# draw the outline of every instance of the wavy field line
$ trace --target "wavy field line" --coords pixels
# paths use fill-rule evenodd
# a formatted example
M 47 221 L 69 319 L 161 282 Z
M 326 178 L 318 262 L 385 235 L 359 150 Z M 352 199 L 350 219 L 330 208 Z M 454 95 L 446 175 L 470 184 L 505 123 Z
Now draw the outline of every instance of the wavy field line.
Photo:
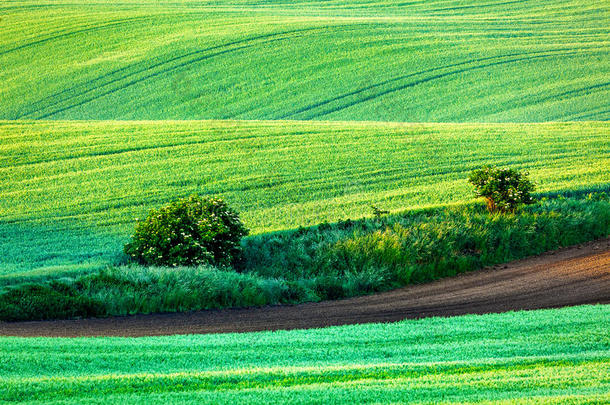
M 608 114 L 608 118 L 597 118 L 598 120 L 602 120 L 602 121 L 610 119 L 610 109 L 603 109 L 600 111 L 586 112 L 579 114 L 574 115 L 572 116 L 567 120 L 565 121 L 578 120 L 587 119 L 587 118 L 603 116 L 604 114 Z
M 255 40 L 274 36 L 278 36 L 282 34 L 288 34 L 301 31 L 299 30 L 292 30 L 279 33 L 269 34 L 248 38 L 243 40 L 235 41 L 187 53 L 144 68 L 129 74 L 113 79 L 110 81 L 84 91 L 74 96 L 63 99 L 39 109 L 28 112 L 21 115 L 20 118 L 33 113 L 38 112 L 45 108 L 49 108 L 55 106 L 63 101 L 67 101 L 74 98 L 90 92 L 121 80 L 132 76 L 136 74 L 145 72 L 152 69 L 181 59 L 208 51 L 225 47 L 237 44 L 250 42 Z M 128 70 L 133 67 L 143 63 L 144 62 L 139 62 L 120 68 L 97 77 L 97 78 L 61 91 L 49 96 L 53 98 L 66 93 L 76 90 L 80 87 L 82 87 L 95 81 L 110 77 L 115 74 Z
M 136 75 L 147 72 L 152 70 L 189 57 L 213 50 L 246 43 L 251 43 L 258 40 L 277 37 L 285 35 L 297 34 L 303 32 L 322 30 L 328 27 L 314 27 L 261 35 L 222 44 L 186 53 L 143 68 L 118 77 L 104 83 L 100 84 L 76 94 L 59 100 L 49 105 L 18 115 L 15 119 L 21 119 L 46 109 L 51 108 L 65 102 L 92 92 Z M 46 98 L 55 98 L 59 96 L 76 90 L 87 85 L 125 71 L 143 63 L 144 62 L 138 62 L 109 72 L 94 79 L 73 87 L 58 92 Z M 197 58 L 192 61 L 177 65 L 173 68 L 179 68 L 205 59 L 207 58 Z M 65 110 L 60 108 L 61 111 L 57 111 L 44 115 L 38 118 L 43 118 Z M 248 46 L 235 48 L 227 51 L 233 51 L 256 45 L 253 44 Z M 121 88 L 128 87 L 136 82 L 131 82 Z M 275 40 L 262 41 L 259 43 L 267 43 Z M 217 56 L 226 52 L 217 53 L 211 56 Z M 170 69 L 163 72 L 174 70 Z M 280 38 L 283 40 L 289 38 Z
M 443 379 L 460 381 L 470 376 L 485 377 L 482 384 L 489 384 L 492 380 L 501 385 L 501 381 L 510 386 L 511 381 L 504 381 L 507 374 L 513 375 L 526 374 L 530 377 L 547 378 L 559 369 L 572 368 L 582 377 L 583 371 L 588 371 L 587 383 L 602 380 L 602 374 L 594 372 L 604 368 L 606 358 L 602 354 L 591 359 L 587 357 L 556 359 L 509 359 L 505 361 L 485 361 L 462 364 L 443 364 L 430 366 L 425 364 L 372 365 L 339 367 L 326 367 L 319 369 L 313 366 L 303 370 L 287 368 L 269 371 L 255 368 L 244 371 L 212 371 L 161 373 L 151 373 L 62 377 L 45 378 L 38 381 L 15 379 L 1 381 L 3 385 L 11 387 L 5 396 L 5 400 L 65 398 L 66 391 L 78 398 L 78 390 L 82 394 L 99 396 L 108 395 L 118 391 L 122 393 L 151 393 L 155 394 L 178 391 L 238 391 L 261 387 L 270 388 L 284 388 L 326 385 L 334 385 L 343 383 L 356 384 L 362 381 L 395 384 L 400 381 L 405 382 L 422 379 L 428 383 Z M 64 389 L 57 392 L 58 385 Z
M 160 150 L 185 146 L 190 146 L 206 144 L 215 144 L 223 142 L 236 142 L 248 139 L 256 139 L 261 137 L 258 135 L 251 135 L 238 138 L 219 138 L 199 140 L 160 145 L 135 147 L 125 148 L 118 150 L 102 151 L 97 153 L 93 152 L 74 156 L 54 157 L 52 159 L 27 162 L 22 162 L 1 167 L 0 170 L 4 169 L 13 168 L 11 169 L 50 163 L 56 163 L 80 159 L 101 157 L 124 154 L 125 153 L 137 152 L 151 150 Z M 86 173 L 86 170 L 80 170 L 81 173 Z
M 512 4 L 523 3 L 530 0 L 510 0 L 512 1 L 507 1 L 496 3 L 490 3 L 473 5 L 463 6 L 457 6 L 453 7 L 441 8 L 426 10 L 421 10 L 425 13 L 435 12 L 440 11 L 451 11 L 467 9 L 480 8 L 486 8 L 495 7 L 499 6 Z
M 531 105 L 551 100 L 557 100 L 564 97 L 569 96 L 578 96 L 580 93 L 590 91 L 588 90 L 601 89 L 610 86 L 610 82 L 605 82 L 599 84 L 591 85 L 570 90 L 559 93 L 543 96 L 537 97 L 534 95 L 532 100 L 527 104 Z M 507 109 L 504 111 L 509 111 L 516 108 L 520 108 L 524 106 L 518 106 L 513 108 Z M 593 113 L 594 116 L 597 113 Z
M 140 78 L 133 80 L 122 85 L 121 87 L 106 91 L 100 94 L 85 100 L 79 102 L 39 116 L 38 119 L 44 119 L 56 114 L 72 109 L 96 100 L 103 97 L 142 82 L 149 79 L 193 64 L 217 56 L 252 47 L 256 45 L 245 45 L 240 47 L 234 48 L 208 55 L 189 61 L 180 64 Z M 286 40 L 281 38 L 268 40 L 267 43 L 284 40 Z
M 345 98 L 359 94 L 369 90 L 412 77 L 454 67 L 492 60 L 511 57 L 527 55 L 536 55 L 541 53 L 556 52 L 561 52 L 575 49 L 573 48 L 565 48 L 563 49 L 553 49 L 530 52 L 523 52 L 473 59 L 461 62 L 441 66 L 423 70 L 403 75 L 364 87 L 354 91 L 319 102 L 310 105 L 299 109 L 291 113 L 285 115 L 281 117 L 283 119 L 291 117 L 295 115 L 300 114 Z
M 581 54 L 580 52 L 576 51 L 573 52 L 541 55 L 522 58 L 518 58 L 486 64 L 476 66 L 463 69 L 460 69 L 445 73 L 436 75 L 393 88 L 371 95 L 359 100 L 354 101 L 332 109 L 318 113 L 309 118 L 309 119 L 321 117 L 374 99 L 379 97 L 399 91 L 422 84 L 447 77 L 453 75 L 486 68 L 534 59 L 540 59 L 561 56 L 569 56 Z
M 97 26 L 89 21 L 67 21 L 61 20 L 61 24 L 56 20 L 45 21 L 46 24 L 37 24 L 35 27 L 37 32 L 30 36 L 22 38 L 24 42 L 20 45 L 27 45 L 29 41 L 35 41 L 48 38 L 51 36 L 70 32 L 75 29 L 82 29 Z M 9 30 L 18 31 L 14 28 L 21 28 L 21 24 L 17 22 L 11 26 L 9 25 L 2 27 L 7 28 L 7 32 L 3 34 L 7 36 L 12 32 Z M 11 45 L 15 47 L 15 42 L 6 42 L 5 50 L 9 50 Z M 4 52 L 1 49 L 0 52 Z
M 61 34 L 20 45 L 16 47 L 6 50 L 0 52 L 0 56 L 19 50 L 32 46 L 38 45 L 42 43 L 48 42 L 54 40 L 60 39 L 87 32 L 91 32 L 105 28 L 114 27 L 126 24 L 135 20 L 142 20 L 151 19 L 151 17 L 143 16 L 139 17 L 132 17 L 124 19 L 114 20 L 108 24 L 89 26 L 80 30 L 72 31 Z

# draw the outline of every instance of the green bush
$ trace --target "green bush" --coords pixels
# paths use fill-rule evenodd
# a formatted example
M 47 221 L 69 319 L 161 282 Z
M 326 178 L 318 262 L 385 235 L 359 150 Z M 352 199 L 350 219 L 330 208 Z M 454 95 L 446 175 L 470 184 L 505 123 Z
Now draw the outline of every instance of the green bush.
M 125 245 L 124 251 L 134 261 L 147 265 L 184 266 L 206 264 L 221 266 L 229 266 L 236 261 L 240 253 L 240 241 L 248 232 L 240 220 L 238 214 L 227 206 L 225 202 L 218 198 L 202 198 L 196 195 L 175 201 L 157 210 L 152 210 L 144 221 L 138 222 L 131 242 Z
M 469 177 L 469 182 L 473 184 L 475 188 L 475 194 L 486 199 L 489 212 L 514 212 L 517 207 L 523 204 L 532 204 L 534 201 L 531 195 L 534 189 L 534 184 L 527 178 L 528 172 L 520 172 L 514 169 L 485 166 L 483 168 L 472 171 Z

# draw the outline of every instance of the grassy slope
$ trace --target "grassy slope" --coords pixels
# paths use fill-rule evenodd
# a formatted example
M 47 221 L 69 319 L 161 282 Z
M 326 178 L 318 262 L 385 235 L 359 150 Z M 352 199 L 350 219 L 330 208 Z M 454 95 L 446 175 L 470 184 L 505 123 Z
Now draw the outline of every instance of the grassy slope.
M 116 255 L 134 227 L 134 218 L 144 216 L 150 208 L 193 192 L 220 194 L 239 210 L 248 226 L 256 233 L 348 218 L 357 218 L 370 213 L 369 203 L 392 210 L 472 200 L 472 191 L 465 179 L 471 169 L 490 163 L 529 169 L 541 192 L 552 192 L 584 189 L 607 188 L 610 183 L 610 128 L 607 123 L 495 124 L 405 124 L 286 122 L 8 122 L 0 123 L 0 240 L 0 274 L 27 272 L 50 272 L 105 264 Z
M 337 327 L 315 330 L 218 335 L 139 338 L 82 338 L 78 339 L 18 338 L 0 338 L 0 399 L 11 400 L 75 403 L 120 402 L 125 403 L 269 403 L 283 401 L 294 403 L 358 403 L 404 401 L 433 402 L 526 401 L 564 403 L 604 402 L 609 400 L 610 342 L 608 335 L 610 306 L 585 306 L 563 309 L 449 318 L 433 318 L 395 323 Z
M 259 4 L 248 1 L 182 2 L 139 1 L 135 3 L 60 1 L 39 2 L 25 1 L 3 2 L 0 7 L 0 119 L 29 118 L 73 119 L 320 119 L 325 120 L 526 122 L 556 120 L 609 120 L 610 10 L 607 3 L 577 0 L 483 1 L 448 0 L 403 2 L 399 7 L 390 1 L 362 1 L 266 2 Z

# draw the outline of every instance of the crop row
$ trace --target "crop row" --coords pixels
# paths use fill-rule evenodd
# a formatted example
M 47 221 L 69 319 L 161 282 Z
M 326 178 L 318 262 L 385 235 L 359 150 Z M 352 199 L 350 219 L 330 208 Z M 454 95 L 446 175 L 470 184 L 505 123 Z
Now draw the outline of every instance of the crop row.
M 450 318 L 434 318 L 396 323 L 335 327 L 326 329 L 238 334 L 157 337 L 130 339 L 122 338 L 52 339 L 44 338 L 0 338 L 0 400 L 36 401 L 74 403 L 109 401 L 125 403 L 227 403 L 232 402 L 263 403 L 286 401 L 293 403 L 317 402 L 352 403 L 389 402 L 410 400 L 420 402 L 540 401 L 577 403 L 608 400 L 609 340 L 607 335 L 609 306 L 585 306 L 562 309 Z

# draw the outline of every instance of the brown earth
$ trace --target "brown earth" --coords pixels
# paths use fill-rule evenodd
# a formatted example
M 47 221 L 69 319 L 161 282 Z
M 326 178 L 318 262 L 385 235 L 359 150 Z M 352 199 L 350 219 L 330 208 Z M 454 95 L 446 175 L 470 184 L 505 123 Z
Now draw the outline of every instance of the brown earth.
M 336 325 L 397 321 L 408 318 L 477 314 L 601 303 L 610 304 L 610 237 L 530 258 L 420 285 L 411 286 L 380 294 L 343 300 L 288 306 L 273 306 L 258 308 L 213 310 L 185 313 L 157 314 L 95 319 L 6 323 L 0 322 L 0 335 L 21 336 L 142 336 L 217 333 L 288 329 L 315 328 Z

